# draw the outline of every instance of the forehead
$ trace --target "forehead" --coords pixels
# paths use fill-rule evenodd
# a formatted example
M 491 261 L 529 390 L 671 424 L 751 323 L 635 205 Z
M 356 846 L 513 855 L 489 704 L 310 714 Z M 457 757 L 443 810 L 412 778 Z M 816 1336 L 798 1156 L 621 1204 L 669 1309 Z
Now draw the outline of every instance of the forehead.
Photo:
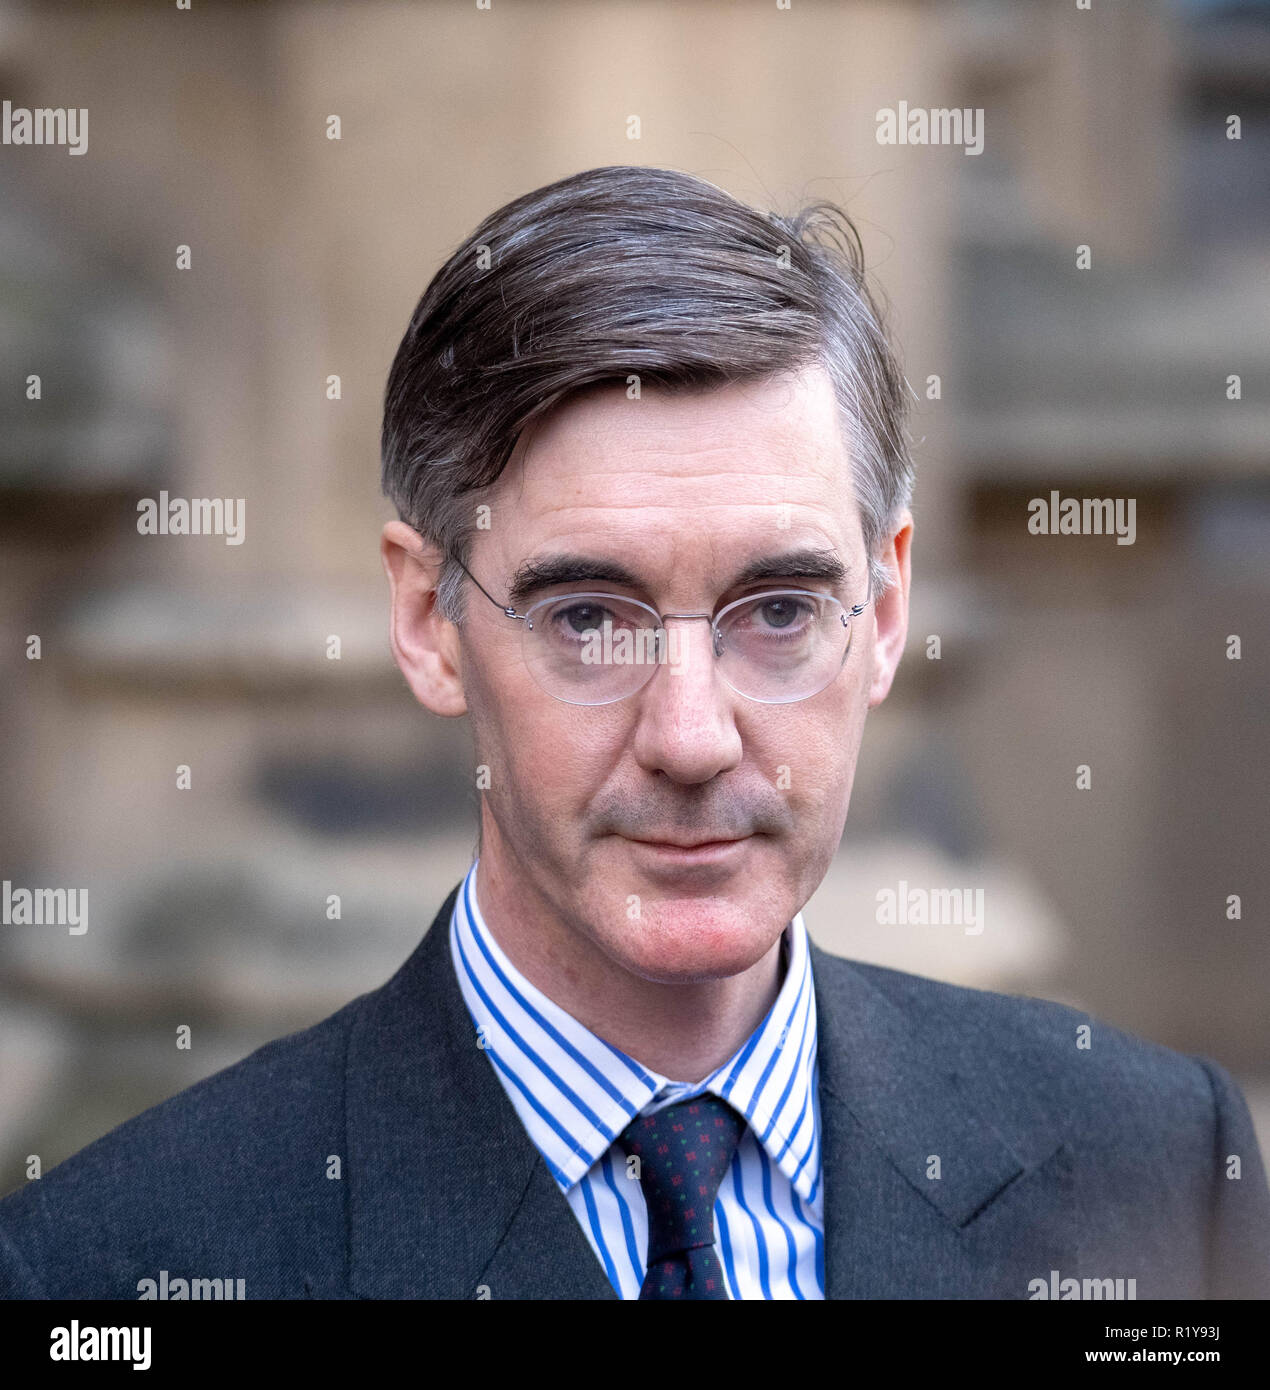
M 821 367 L 801 372 L 709 389 L 672 391 L 645 386 L 636 400 L 620 384 L 593 388 L 567 401 L 523 437 L 505 471 L 490 492 L 495 536 L 501 534 L 521 554 L 555 540 L 601 539 L 678 550 L 684 542 L 733 544 L 779 531 L 785 541 L 809 530 L 836 547 L 845 548 L 856 518 L 848 453 L 843 439 L 831 380 Z

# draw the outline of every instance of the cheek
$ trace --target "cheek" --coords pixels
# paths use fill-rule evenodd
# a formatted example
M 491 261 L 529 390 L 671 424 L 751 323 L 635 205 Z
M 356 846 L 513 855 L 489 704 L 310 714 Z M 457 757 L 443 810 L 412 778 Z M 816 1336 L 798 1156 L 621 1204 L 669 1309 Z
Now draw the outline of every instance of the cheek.
M 816 820 L 841 814 L 850 791 L 866 710 L 858 689 L 854 685 L 832 695 L 827 691 L 817 709 L 806 711 L 807 718 L 776 724 L 771 730 L 758 736 L 762 750 L 756 760 L 777 788 L 784 791 L 800 820 Z
M 481 672 L 467 684 L 472 731 L 478 763 L 488 764 L 490 785 L 486 793 L 495 809 L 524 820 L 550 823 L 558 829 L 563 822 L 576 823 L 607 775 L 616 755 L 611 745 L 622 738 L 595 710 L 571 707 L 551 699 L 526 674 L 523 682 L 501 684 L 496 689 Z
M 800 751 L 799 757 L 790 767 L 790 788 L 787 794 L 791 797 L 796 823 L 803 832 L 821 828 L 828 830 L 835 825 L 840 830 L 850 792 L 853 773 L 853 754 L 840 735 L 835 739 L 809 740 Z

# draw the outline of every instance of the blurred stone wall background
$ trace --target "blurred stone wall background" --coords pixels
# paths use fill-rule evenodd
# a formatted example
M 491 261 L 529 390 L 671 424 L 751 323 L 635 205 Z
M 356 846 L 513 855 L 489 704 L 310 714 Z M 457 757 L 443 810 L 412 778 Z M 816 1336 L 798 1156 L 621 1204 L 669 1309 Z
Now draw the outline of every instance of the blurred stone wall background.
M 197 4 L 188 12 L 147 3 L 0 5 L 0 93 L 17 105 L 87 107 L 89 150 L 0 146 L 0 638 L 4 675 L 0 876 L 14 884 L 86 888 L 90 930 L 0 925 L 0 1192 L 23 1182 L 28 1154 L 50 1166 L 125 1118 L 388 978 L 472 858 L 477 813 L 466 728 L 420 711 L 390 661 L 379 557 L 378 426 L 387 367 L 421 290 L 449 251 L 488 211 L 535 186 L 597 164 L 640 163 L 684 168 L 767 207 L 833 198 L 857 220 L 919 400 L 913 426 L 919 468 L 911 641 L 894 695 L 871 719 L 842 850 L 806 919 L 828 949 L 963 983 L 1058 998 L 1170 1046 L 1219 1059 L 1242 1083 L 1270 1148 L 1266 815 L 1270 428 L 1270 11 L 1262 4 L 856 3 L 637 2 Z M 1136 498 L 1137 541 L 1029 535 L 1027 502 L 1050 494 Z M 137 534 L 137 500 L 170 495 L 246 499 L 246 541 Z M 985 150 L 878 144 L 877 110 L 899 104 L 984 108 Z M 876 894 L 899 884 L 984 889 L 985 930 L 877 924 Z

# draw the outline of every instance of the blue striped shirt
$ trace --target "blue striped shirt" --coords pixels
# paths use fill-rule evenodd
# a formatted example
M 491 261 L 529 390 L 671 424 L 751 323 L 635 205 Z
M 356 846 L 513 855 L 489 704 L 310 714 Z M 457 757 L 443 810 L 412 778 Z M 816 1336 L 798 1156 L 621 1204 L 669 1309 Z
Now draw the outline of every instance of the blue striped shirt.
M 659 1075 L 589 1031 L 528 981 L 505 956 L 485 922 L 476 901 L 474 862 L 458 894 L 450 925 L 450 946 L 457 977 L 481 1044 L 520 1119 L 566 1199 L 619 1298 L 637 1299 L 645 1271 L 647 1220 L 642 1188 L 625 1176 L 624 1154 L 613 1143 L 635 1116 L 708 1092 L 727 1100 L 748 1122 L 714 1205 L 716 1248 L 731 1299 L 824 1299 L 823 1209 L 815 999 L 807 937 L 801 914 L 796 915 L 782 938 L 786 969 L 776 1002 L 754 1033 L 725 1064 L 698 1083 L 677 1083 Z

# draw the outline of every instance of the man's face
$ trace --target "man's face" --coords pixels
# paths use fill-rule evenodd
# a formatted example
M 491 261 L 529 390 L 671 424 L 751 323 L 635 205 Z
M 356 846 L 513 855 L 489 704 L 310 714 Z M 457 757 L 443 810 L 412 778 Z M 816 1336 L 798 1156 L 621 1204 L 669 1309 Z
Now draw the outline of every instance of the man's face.
M 821 882 L 842 835 L 867 708 L 884 696 L 893 669 L 875 670 L 876 619 L 872 604 L 853 622 L 850 651 L 838 676 L 819 694 L 792 704 L 760 704 L 733 691 L 716 672 L 708 622 L 677 622 L 683 670 L 660 666 L 644 688 L 613 704 L 577 707 L 552 698 L 535 681 L 521 655 L 522 624 L 510 621 L 468 581 L 459 660 L 462 695 L 472 719 L 478 762 L 490 768 L 482 806 L 482 859 L 492 855 L 499 881 L 643 980 L 684 982 L 731 976 L 756 964 Z M 490 527 L 475 533 L 467 568 L 500 603 L 521 563 L 575 555 L 627 568 L 637 585 L 579 580 L 533 593 L 516 606 L 572 591 L 625 592 L 664 613 L 713 613 L 722 604 L 766 588 L 804 588 L 831 594 L 849 608 L 868 596 L 866 555 L 829 377 L 818 367 L 799 376 L 691 393 L 648 390 L 632 401 L 621 386 L 597 388 L 566 403 L 531 432 L 489 494 Z M 738 588 L 734 577 L 761 558 L 809 548 L 837 555 L 848 571 L 842 584 L 807 578 L 796 568 Z M 694 850 L 667 847 L 731 840 L 732 845 Z

